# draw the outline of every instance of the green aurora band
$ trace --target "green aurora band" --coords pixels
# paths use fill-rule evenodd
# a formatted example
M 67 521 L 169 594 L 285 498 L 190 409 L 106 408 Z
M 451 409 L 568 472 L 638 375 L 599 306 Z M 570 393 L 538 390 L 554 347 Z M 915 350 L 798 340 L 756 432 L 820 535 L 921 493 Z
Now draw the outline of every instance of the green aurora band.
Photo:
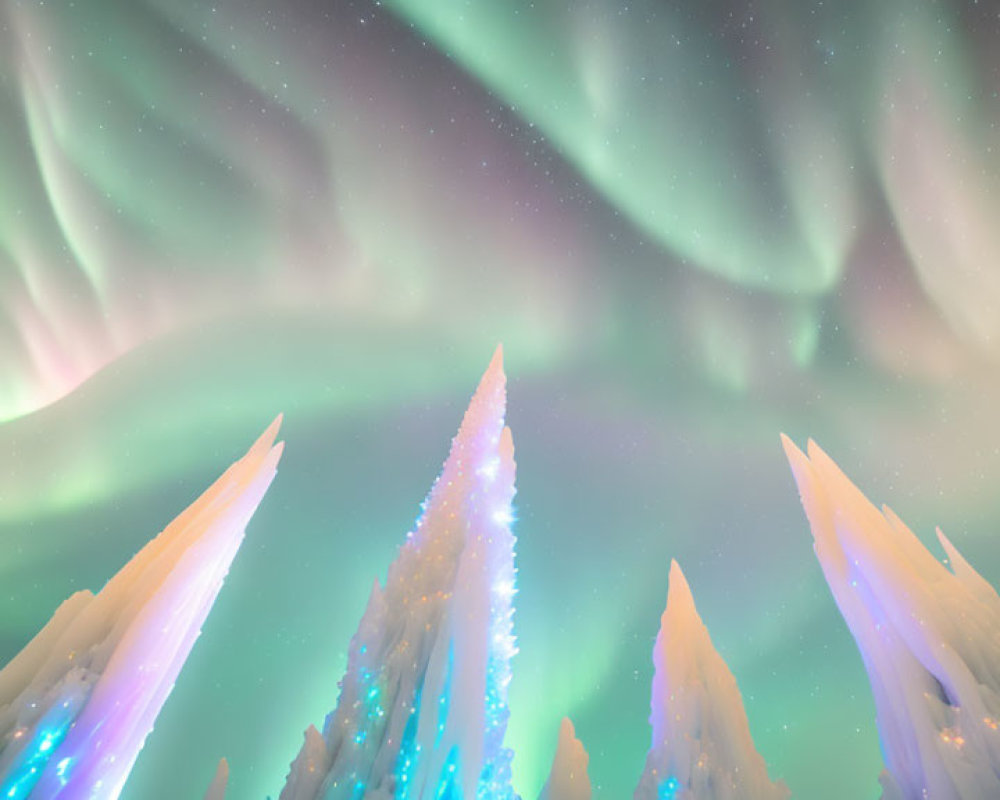
M 706 625 L 741 685 L 754 737 L 773 774 L 810 799 L 877 798 L 880 758 L 870 693 L 856 649 L 826 589 L 777 439 L 816 437 L 869 495 L 887 500 L 924 537 L 939 523 L 989 581 L 1000 582 L 998 501 L 1000 309 L 1000 152 L 996 147 L 1000 29 L 986 4 L 913 2 L 557 3 L 392 0 L 319 4 L 94 0 L 84 4 L 21 2 L 0 6 L 0 579 L 0 661 L 14 655 L 73 588 L 98 588 L 278 412 L 285 411 L 286 456 L 197 646 L 136 766 L 125 800 L 200 796 L 220 755 L 230 759 L 233 797 L 275 794 L 305 726 L 332 706 L 348 643 L 374 578 L 383 574 L 440 463 L 473 383 L 499 340 L 507 352 L 510 421 L 518 448 L 518 654 L 510 696 L 515 786 L 532 798 L 545 780 L 561 715 L 570 714 L 589 752 L 597 800 L 630 796 L 647 750 L 650 656 L 672 557 L 683 565 Z

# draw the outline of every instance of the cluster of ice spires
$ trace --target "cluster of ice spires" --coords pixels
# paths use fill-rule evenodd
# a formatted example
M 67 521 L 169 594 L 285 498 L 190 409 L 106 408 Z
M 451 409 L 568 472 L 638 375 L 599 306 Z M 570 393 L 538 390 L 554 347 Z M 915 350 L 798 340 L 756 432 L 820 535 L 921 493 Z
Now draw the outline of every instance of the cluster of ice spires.
M 512 754 L 504 745 L 513 654 L 514 538 L 511 531 L 515 465 L 510 430 L 505 427 L 505 380 L 499 348 L 468 408 L 447 460 L 383 585 L 376 581 L 350 651 L 338 701 L 320 731 L 310 725 L 279 800 L 519 800 L 509 780 Z M 115 800 L 206 618 L 252 515 L 275 474 L 282 446 L 273 444 L 280 419 L 205 494 L 135 556 L 96 596 L 82 591 L 65 601 L 47 625 L 0 674 L 0 800 Z M 938 531 L 954 571 L 944 568 L 888 508 L 877 511 L 812 441 L 808 457 L 784 439 L 826 579 L 858 643 L 872 684 L 885 759 L 884 800 L 971 800 L 1000 797 L 1000 598 Z M 709 638 L 680 567 L 671 563 L 667 603 L 655 645 L 651 709 L 652 743 L 633 800 L 783 800 L 790 795 L 783 782 L 772 782 L 753 743 L 737 682 Z M 568 719 L 562 721 L 553 765 L 539 800 L 591 800 L 587 753 Z M 229 769 L 222 759 L 204 800 L 224 800 Z
M 859 647 L 872 687 L 885 766 L 881 779 L 884 800 L 975 800 L 1000 797 L 1000 599 L 994 589 L 972 568 L 940 530 L 936 531 L 953 571 L 938 561 L 889 507 L 874 507 L 817 445 L 810 440 L 805 455 L 785 437 L 783 442 L 813 533 L 816 554 L 835 599 Z
M 511 600 L 514 593 L 514 538 L 510 529 L 515 467 L 510 430 L 504 426 L 505 380 L 499 348 L 472 400 L 441 473 L 424 504 L 423 513 L 391 567 L 384 586 L 377 583 L 351 647 L 336 709 L 327 717 L 322 734 L 310 726 L 279 800 L 516 800 L 510 781 L 511 752 L 502 745 L 507 718 L 506 693 L 514 647 Z M 652 706 L 653 744 L 635 800 L 780 800 L 788 791 L 769 781 L 763 759 L 754 748 L 736 682 L 711 643 L 677 564 L 672 565 L 666 614 L 656 647 Z M 562 724 L 552 769 L 541 796 L 545 800 L 591 800 L 587 753 L 567 718 Z
M 283 445 L 274 442 L 281 419 L 275 421 L 242 459 L 233 464 L 206 492 L 131 559 L 96 595 L 88 591 L 76 592 L 59 606 L 51 620 L 0 673 L 0 799 L 9 800 L 28 798 L 71 800 L 112 800 L 119 795 L 138 754 L 195 641 L 243 539 L 245 528 L 273 479 Z

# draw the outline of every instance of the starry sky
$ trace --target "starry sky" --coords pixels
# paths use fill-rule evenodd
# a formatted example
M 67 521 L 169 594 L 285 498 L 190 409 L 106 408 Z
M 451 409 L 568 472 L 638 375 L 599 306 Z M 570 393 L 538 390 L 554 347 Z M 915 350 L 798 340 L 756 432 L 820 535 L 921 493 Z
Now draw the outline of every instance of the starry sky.
M 878 798 L 881 763 L 871 695 L 858 654 L 823 580 L 777 435 L 816 439 L 876 502 L 887 502 L 930 544 L 937 523 L 991 583 L 1000 583 L 1000 423 L 1000 150 L 1000 18 L 994 3 L 917 0 L 602 2 L 192 0 L 3 0 L 0 20 L 0 664 L 15 654 L 72 590 L 97 589 L 284 411 L 285 457 L 199 641 L 134 770 L 124 800 L 200 797 L 221 755 L 230 759 L 233 798 L 275 796 L 306 728 L 333 707 L 348 645 L 374 578 L 382 575 L 414 520 L 495 343 L 504 342 L 518 471 L 519 646 L 510 698 L 515 787 L 532 799 L 545 780 L 562 715 L 570 715 L 590 754 L 596 800 L 630 797 L 645 758 L 652 648 L 673 557 L 680 562 L 714 642 L 739 681 L 758 749 L 799 798 Z

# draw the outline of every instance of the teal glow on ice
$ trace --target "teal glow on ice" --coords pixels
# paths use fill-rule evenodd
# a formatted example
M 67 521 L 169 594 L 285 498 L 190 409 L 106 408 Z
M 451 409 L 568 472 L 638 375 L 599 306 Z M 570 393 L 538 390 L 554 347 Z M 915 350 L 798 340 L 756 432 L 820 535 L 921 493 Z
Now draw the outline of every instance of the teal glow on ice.
M 79 705 L 63 702 L 54 707 L 40 720 L 30 741 L 13 763 L 0 789 L 0 797 L 4 800 L 22 800 L 29 796 L 51 758 L 65 737 L 79 710 Z M 71 765 L 71 760 L 63 758 L 58 764 L 57 773 L 61 779 L 65 779 L 66 773 Z

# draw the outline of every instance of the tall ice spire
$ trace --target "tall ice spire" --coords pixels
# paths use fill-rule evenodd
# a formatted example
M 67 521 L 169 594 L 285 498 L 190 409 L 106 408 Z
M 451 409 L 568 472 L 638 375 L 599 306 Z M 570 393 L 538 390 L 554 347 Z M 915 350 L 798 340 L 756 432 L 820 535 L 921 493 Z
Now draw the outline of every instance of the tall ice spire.
M 510 430 L 504 427 L 505 391 L 502 351 L 498 348 L 467 410 L 442 471 L 422 506 L 423 512 L 389 569 L 385 584 L 376 583 L 348 653 L 348 665 L 335 709 L 327 717 L 322 734 L 311 726 L 281 794 L 281 800 L 475 800 L 508 800 L 514 797 L 510 784 L 510 751 L 503 747 L 511 657 L 516 651 L 512 628 L 512 598 L 515 590 L 514 539 L 511 530 L 515 464 Z
M 68 597 L 45 626 L 0 673 L 0 799 L 21 800 L 28 797 L 46 800 L 111 800 L 117 798 L 139 752 L 190 651 L 243 539 L 245 528 L 273 478 L 283 445 L 273 443 L 281 420 L 279 416 L 243 458 L 235 463 L 196 501 L 141 550 L 96 596 L 85 590 Z
M 676 561 L 670 567 L 668 598 L 654 650 L 655 669 L 651 705 L 652 744 L 640 782 L 634 794 L 635 800 L 784 800 L 790 795 L 783 783 L 771 783 L 764 760 L 755 749 L 739 689 L 730 670 L 715 649 L 695 607 L 691 591 Z
M 994 590 L 965 560 L 939 530 L 938 536 L 955 572 L 945 568 L 887 506 L 877 509 L 812 440 L 807 444 L 808 457 L 785 436 L 782 440 L 813 532 L 815 552 L 832 593 L 858 645 L 872 688 L 886 769 L 881 778 L 886 800 L 973 800 L 1000 797 L 1000 599 Z
M 591 800 L 592 790 L 587 770 L 589 757 L 582 743 L 576 736 L 572 721 L 565 717 L 561 722 L 557 747 L 549 777 L 540 795 L 539 800 Z

